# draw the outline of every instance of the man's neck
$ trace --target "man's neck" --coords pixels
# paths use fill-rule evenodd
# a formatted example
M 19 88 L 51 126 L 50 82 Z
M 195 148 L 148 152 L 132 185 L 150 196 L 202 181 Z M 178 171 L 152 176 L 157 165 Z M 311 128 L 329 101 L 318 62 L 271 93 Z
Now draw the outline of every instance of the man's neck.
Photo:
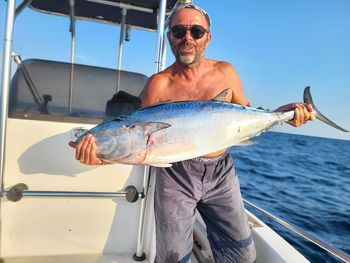
M 177 74 L 184 76 L 187 79 L 192 79 L 197 77 L 202 73 L 202 69 L 206 66 L 204 64 L 206 63 L 204 58 L 203 58 L 196 63 L 188 65 L 178 62 L 175 62 L 174 66 L 176 66 L 174 68 Z

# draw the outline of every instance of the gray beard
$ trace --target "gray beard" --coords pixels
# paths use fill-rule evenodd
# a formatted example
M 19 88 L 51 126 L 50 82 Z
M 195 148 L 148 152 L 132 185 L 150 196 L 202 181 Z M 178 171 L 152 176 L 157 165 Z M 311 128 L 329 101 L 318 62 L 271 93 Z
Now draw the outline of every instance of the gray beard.
M 197 56 L 196 54 L 190 55 L 184 55 L 178 54 L 177 59 L 179 62 L 185 65 L 189 65 L 193 64 L 198 61 Z
M 198 58 L 197 50 L 195 50 L 195 53 L 190 55 L 182 55 L 177 51 L 172 42 L 170 42 L 170 45 L 173 53 L 176 59 L 176 61 L 186 66 L 189 66 L 196 63 L 197 62 L 199 57 Z

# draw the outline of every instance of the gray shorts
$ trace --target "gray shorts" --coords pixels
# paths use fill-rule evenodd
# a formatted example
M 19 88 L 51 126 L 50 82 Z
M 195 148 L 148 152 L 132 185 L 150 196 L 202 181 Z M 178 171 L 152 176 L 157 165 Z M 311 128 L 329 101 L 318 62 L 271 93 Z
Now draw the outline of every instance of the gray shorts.
M 197 208 L 206 224 L 208 237 L 215 260 L 217 263 L 254 262 L 256 258 L 255 247 L 244 209 L 237 175 L 234 168 L 232 159 L 228 153 L 215 158 L 198 158 L 175 163 L 170 168 L 159 168 L 156 176 L 155 199 L 156 239 L 156 263 L 184 263 L 189 261 L 193 244 L 193 229 L 195 218 L 195 208 Z

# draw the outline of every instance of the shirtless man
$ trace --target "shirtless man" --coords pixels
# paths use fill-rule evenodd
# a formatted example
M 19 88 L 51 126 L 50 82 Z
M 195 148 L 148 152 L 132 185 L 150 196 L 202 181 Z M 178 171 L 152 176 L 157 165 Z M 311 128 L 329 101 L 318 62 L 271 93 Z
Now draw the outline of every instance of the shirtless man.
M 193 240 L 192 233 L 195 218 L 194 214 L 196 207 L 207 225 L 208 237 L 216 262 L 224 263 L 243 262 L 254 262 L 256 258 L 255 248 L 250 229 L 247 221 L 239 188 L 239 184 L 230 154 L 224 149 L 205 156 L 175 163 L 170 168 L 157 168 L 155 192 L 156 242 L 157 247 L 156 256 L 156 263 L 183 263 L 188 262 L 191 255 Z M 230 91 L 225 98 L 228 102 L 244 105 L 249 105 L 248 99 L 245 97 L 240 80 L 235 70 L 229 63 L 204 58 L 204 52 L 211 39 L 210 28 L 210 18 L 204 10 L 194 5 L 184 5 L 172 12 L 167 36 L 176 59 L 175 63 L 163 71 L 152 76 L 148 81 L 142 94 L 142 106 L 146 107 L 153 104 L 166 101 L 210 100 L 228 87 Z M 75 158 L 86 164 L 103 164 L 101 160 L 97 158 L 95 140 L 91 135 L 86 137 L 78 144 Z M 277 111 L 295 110 L 295 118 L 289 123 L 294 126 L 299 126 L 314 118 L 311 105 L 296 103 L 280 107 Z

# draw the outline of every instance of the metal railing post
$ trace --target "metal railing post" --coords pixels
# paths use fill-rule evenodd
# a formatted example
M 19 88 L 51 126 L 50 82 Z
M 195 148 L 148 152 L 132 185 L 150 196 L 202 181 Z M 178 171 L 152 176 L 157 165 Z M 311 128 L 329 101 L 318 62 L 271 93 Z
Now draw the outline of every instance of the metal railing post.
M 144 237 L 145 231 L 144 227 L 145 223 L 145 212 L 146 204 L 148 193 L 149 182 L 150 176 L 150 168 L 149 166 L 145 166 L 144 173 L 143 188 L 142 192 L 143 191 L 145 198 L 141 199 L 140 212 L 139 225 L 137 239 L 137 243 L 136 252 L 133 257 L 135 261 L 140 261 L 145 260 L 146 256 L 143 249 L 144 249 Z
M 7 14 L 5 26 L 4 46 L 3 57 L 2 69 L 1 86 L 1 100 L 0 135 L 0 190 L 2 193 L 3 189 L 5 155 L 6 130 L 7 124 L 9 90 L 11 73 L 11 57 L 13 37 L 13 31 L 15 15 L 15 0 L 7 0 Z

